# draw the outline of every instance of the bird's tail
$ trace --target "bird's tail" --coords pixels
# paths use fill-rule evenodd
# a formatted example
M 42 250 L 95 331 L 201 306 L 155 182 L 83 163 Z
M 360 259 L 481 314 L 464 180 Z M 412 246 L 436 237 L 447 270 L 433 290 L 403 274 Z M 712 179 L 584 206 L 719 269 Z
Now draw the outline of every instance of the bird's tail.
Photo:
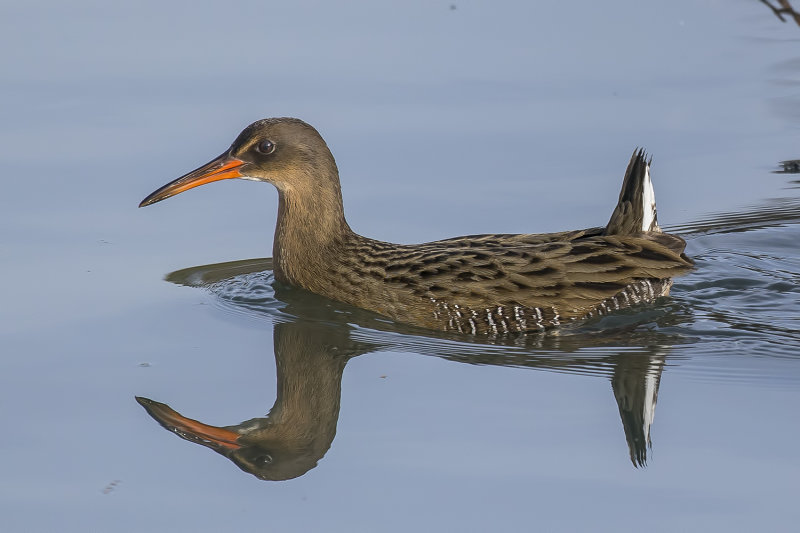
M 618 202 L 604 231 L 605 235 L 615 235 L 634 234 L 644 232 L 662 232 L 658 225 L 654 190 L 651 182 L 649 169 L 652 158 L 648 159 L 644 149 L 637 149 L 633 154 L 626 171 Z

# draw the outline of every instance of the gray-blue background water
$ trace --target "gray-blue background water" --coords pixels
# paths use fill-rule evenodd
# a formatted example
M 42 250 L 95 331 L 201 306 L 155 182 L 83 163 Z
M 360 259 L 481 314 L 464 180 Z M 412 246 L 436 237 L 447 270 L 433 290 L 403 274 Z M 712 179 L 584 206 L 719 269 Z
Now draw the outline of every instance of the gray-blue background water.
M 773 173 L 781 160 L 800 158 L 800 27 L 779 21 L 760 1 L 492 3 L 491 2 L 271 2 L 5 3 L 0 6 L 0 132 L 2 167 L 0 266 L 4 281 L 0 322 L 0 528 L 4 531 L 200 531 L 246 529 L 284 531 L 771 530 L 792 531 L 800 516 L 797 505 L 800 318 L 797 174 Z M 545 232 L 604 224 L 610 215 L 631 150 L 642 145 L 652 154 L 660 224 L 683 234 L 698 268 L 675 283 L 671 299 L 558 334 L 503 343 L 424 334 L 288 289 L 273 286 L 267 263 L 215 264 L 269 256 L 277 204 L 275 190 L 266 185 L 234 180 L 208 185 L 141 211 L 135 207 L 150 191 L 221 153 L 247 123 L 268 116 L 298 116 L 319 128 L 338 160 L 349 223 L 362 234 L 399 243 L 486 232 Z M 341 402 L 332 443 L 314 469 L 290 481 L 261 481 L 214 452 L 165 432 L 133 399 L 142 395 L 217 427 L 265 415 L 276 399 L 276 358 L 332 357 L 341 357 Z M 652 416 L 648 449 L 640 415 Z

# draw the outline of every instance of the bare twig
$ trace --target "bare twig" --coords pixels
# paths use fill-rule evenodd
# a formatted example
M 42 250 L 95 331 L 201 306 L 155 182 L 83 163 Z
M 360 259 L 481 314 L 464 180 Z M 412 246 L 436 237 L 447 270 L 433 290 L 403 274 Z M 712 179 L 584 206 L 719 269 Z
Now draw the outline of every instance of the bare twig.
M 773 12 L 782 22 L 786 22 L 786 20 L 783 16 L 784 14 L 789 15 L 793 18 L 796 23 L 800 26 L 800 13 L 794 10 L 789 1 L 790 0 L 775 0 L 782 7 L 776 7 L 771 4 L 769 0 L 759 0 L 764 4 L 770 8 Z

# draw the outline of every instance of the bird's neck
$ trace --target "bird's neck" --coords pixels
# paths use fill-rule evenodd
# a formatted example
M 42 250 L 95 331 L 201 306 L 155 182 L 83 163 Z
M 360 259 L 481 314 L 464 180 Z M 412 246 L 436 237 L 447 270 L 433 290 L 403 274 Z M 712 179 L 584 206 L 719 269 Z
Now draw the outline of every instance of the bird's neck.
M 341 246 L 355 235 L 348 225 L 345 219 L 338 177 L 334 170 L 329 176 L 318 176 L 313 180 L 303 180 L 311 184 L 301 189 L 289 186 L 279 188 L 279 207 L 273 249 L 275 275 L 278 280 L 313 290 L 315 281 L 326 268 L 331 258 L 335 257 Z

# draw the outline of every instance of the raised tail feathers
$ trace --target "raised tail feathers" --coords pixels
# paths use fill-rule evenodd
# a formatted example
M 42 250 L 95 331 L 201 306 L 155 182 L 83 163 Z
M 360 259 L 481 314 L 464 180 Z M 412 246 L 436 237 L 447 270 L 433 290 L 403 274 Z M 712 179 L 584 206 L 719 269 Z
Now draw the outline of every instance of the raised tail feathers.
M 654 191 L 650 177 L 649 169 L 652 158 L 648 159 L 644 149 L 636 149 L 633 154 L 626 171 L 618 202 L 604 231 L 605 235 L 617 235 L 634 234 L 644 232 L 661 232 L 657 222 L 657 215 Z

